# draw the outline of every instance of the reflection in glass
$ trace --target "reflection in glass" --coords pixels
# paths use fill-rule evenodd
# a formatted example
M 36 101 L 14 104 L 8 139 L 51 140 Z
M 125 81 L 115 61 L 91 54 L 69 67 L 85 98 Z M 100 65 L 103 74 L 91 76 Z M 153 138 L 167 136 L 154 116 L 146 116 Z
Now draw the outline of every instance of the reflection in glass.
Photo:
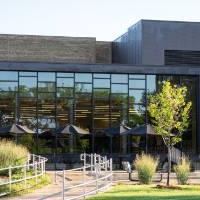
M 31 118 L 35 118 L 36 116 L 37 100 L 34 98 L 21 98 L 19 99 L 20 115 L 20 119 L 23 119 L 27 118 L 27 119 Z
M 94 79 L 94 88 L 110 88 L 110 79 Z
M 82 73 L 76 73 L 75 76 L 75 81 L 78 82 L 86 82 L 88 83 L 92 82 L 92 74 Z
M 156 75 L 147 75 L 147 91 L 151 93 L 156 91 Z
M 0 74 L 0 81 L 5 80 L 6 81 L 10 81 L 8 80 L 13 81 L 18 81 L 18 72 L 3 71 L 1 71 Z
M 94 78 L 110 78 L 110 74 L 94 74 L 94 76 L 93 74 Z
M 112 127 L 116 127 L 123 122 L 127 122 L 128 118 L 127 114 L 128 115 L 127 109 L 125 109 L 118 107 L 112 107 L 111 112 L 111 125 Z
M 91 93 L 92 91 L 92 85 L 90 84 L 81 83 L 77 83 L 75 86 L 75 91 L 78 93 Z
M 39 117 L 38 120 L 38 125 L 39 131 L 43 132 L 41 131 L 48 129 L 52 129 L 56 128 L 56 127 L 55 119 L 53 118 L 49 118 Z
M 128 83 L 128 75 L 122 74 L 112 74 L 111 77 L 112 83 Z
M 128 85 L 116 84 L 112 84 L 111 89 L 112 93 L 128 93 Z
M 145 90 L 129 90 L 129 102 L 130 104 L 137 103 L 145 103 Z
M 57 73 L 57 77 L 74 77 L 74 73 Z
M 74 87 L 74 79 L 72 78 L 57 78 L 57 87 Z
M 32 97 L 36 97 L 37 83 L 37 78 L 35 77 L 20 77 L 19 82 L 19 90 L 20 96 Z
M 129 77 L 131 79 L 145 79 L 145 75 L 134 74 L 130 74 Z
M 117 106 L 123 109 L 126 108 L 127 108 L 128 104 L 128 95 L 126 94 L 112 94 L 111 97 L 111 106 L 114 107 L 112 106 Z
M 145 89 L 145 80 L 129 80 L 129 88 L 136 89 Z
M 18 89 L 18 82 L 0 82 L 0 91 L 17 91 Z
M 38 103 L 38 116 L 43 117 L 50 118 L 55 117 L 55 98 L 54 93 L 50 94 L 52 93 L 39 93 L 38 96 L 39 96 Z
M 1 92 L 0 95 L 0 125 L 2 126 L 6 126 L 11 124 L 14 123 L 15 120 L 17 115 L 17 97 L 15 92 Z
M 73 97 L 73 92 L 74 92 L 73 88 L 57 88 L 57 97 Z
M 94 98 L 109 98 L 110 93 L 110 89 L 94 89 L 93 88 Z
M 55 73 L 49 72 L 39 72 L 38 75 L 38 81 L 44 81 L 51 82 L 55 82 Z
M 38 85 L 38 92 L 55 92 L 55 83 L 49 82 L 39 82 Z
M 37 72 L 19 72 L 19 75 L 22 76 L 26 76 L 30 77 L 33 76 L 37 76 Z

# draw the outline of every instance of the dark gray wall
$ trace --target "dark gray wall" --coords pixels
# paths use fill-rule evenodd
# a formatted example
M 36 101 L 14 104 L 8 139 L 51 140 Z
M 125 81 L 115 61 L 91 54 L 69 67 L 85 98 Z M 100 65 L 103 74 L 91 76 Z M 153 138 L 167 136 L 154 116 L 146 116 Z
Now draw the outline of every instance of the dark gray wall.
M 142 62 L 142 24 L 140 20 L 139 22 L 132 26 L 128 29 L 128 63 L 131 64 L 141 64 Z
M 85 63 L 96 63 L 96 38 L 89 38 L 67 37 L 43 36 L 16 35 L 0 35 L 0 61 L 31 61 L 52 62 Z
M 164 21 L 142 20 L 142 64 L 155 65 L 153 64 L 160 65 L 164 65 L 164 50 L 187 50 L 200 51 L 200 23 L 196 22 L 182 22 Z
M 113 41 L 113 50 L 112 48 L 113 54 L 113 63 L 128 64 L 142 64 L 142 21 L 139 21 L 139 22 L 130 27 L 127 32 Z
M 113 41 L 113 62 L 115 63 L 151 65 L 165 65 L 164 52 L 166 50 L 179 50 L 200 51 L 200 22 L 187 22 L 165 21 L 146 20 L 142 20 L 137 23 L 128 29 L 128 32 L 121 36 L 117 39 Z
M 112 44 L 112 61 L 113 63 L 128 64 L 128 33 L 126 33 L 124 34 L 115 40 Z

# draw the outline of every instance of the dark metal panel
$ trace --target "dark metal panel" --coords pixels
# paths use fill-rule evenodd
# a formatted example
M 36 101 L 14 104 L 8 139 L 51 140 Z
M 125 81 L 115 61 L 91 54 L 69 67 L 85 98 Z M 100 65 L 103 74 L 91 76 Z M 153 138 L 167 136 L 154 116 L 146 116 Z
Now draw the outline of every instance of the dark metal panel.
M 128 63 L 131 64 L 142 64 L 142 21 L 139 21 L 139 22 L 132 26 L 128 29 Z
M 196 129 L 197 127 L 196 134 L 196 153 L 200 153 L 200 122 L 199 124 L 200 120 L 200 76 L 198 76 L 197 87 L 197 98 L 196 96 L 197 104 L 197 114 L 196 112 L 197 117 L 196 115 L 197 126 Z
M 112 62 L 115 63 L 122 63 L 127 64 L 128 62 L 128 33 L 125 33 L 114 41 L 112 43 Z

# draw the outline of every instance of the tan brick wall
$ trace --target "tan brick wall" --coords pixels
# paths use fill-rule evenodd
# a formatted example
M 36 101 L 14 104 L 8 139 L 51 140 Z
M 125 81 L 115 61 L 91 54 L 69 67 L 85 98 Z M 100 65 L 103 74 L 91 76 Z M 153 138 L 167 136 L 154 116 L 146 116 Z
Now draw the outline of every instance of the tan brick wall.
M 112 42 L 97 41 L 96 44 L 96 63 L 104 63 L 111 64 L 112 62 Z
M 77 63 L 96 63 L 96 38 L 65 37 L 41 36 L 17 35 L 0 35 L 0 61 L 29 61 L 50 62 L 54 62 Z

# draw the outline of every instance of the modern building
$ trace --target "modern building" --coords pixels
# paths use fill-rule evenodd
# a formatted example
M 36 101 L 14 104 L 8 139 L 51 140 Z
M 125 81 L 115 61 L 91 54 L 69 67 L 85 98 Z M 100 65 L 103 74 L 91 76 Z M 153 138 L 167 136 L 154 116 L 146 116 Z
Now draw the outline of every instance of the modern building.
M 21 35 L 0 35 L 0 122 L 1 127 L 14 123 L 20 123 L 29 127 L 37 133 L 33 141 L 28 138 L 26 143 L 30 142 L 29 146 L 33 152 L 49 155 L 50 160 L 56 158 L 56 162 L 67 163 L 73 162 L 76 155 L 82 152 L 94 152 L 110 155 L 110 139 L 105 133 L 106 128 L 119 126 L 122 122 L 131 127 L 148 123 L 147 103 L 147 94 L 156 91 L 163 80 L 169 80 L 175 84 L 188 86 L 188 99 L 192 101 L 191 123 L 183 138 L 181 146 L 182 151 L 194 157 L 198 157 L 200 150 L 200 22 L 185 22 L 142 20 L 128 28 L 127 32 L 112 42 L 97 41 L 93 38 L 62 37 Z M 124 159 L 132 156 L 139 151 L 144 149 L 147 141 L 148 152 L 163 152 L 163 141 L 157 137 L 148 137 L 148 139 L 141 137 L 115 136 L 113 140 L 112 156 L 116 159 L 116 163 L 120 163 Z M 73 140 L 66 136 L 62 137 L 40 137 L 42 132 L 55 129 L 64 126 L 70 123 L 87 130 L 93 134 L 86 136 L 75 136 Z

